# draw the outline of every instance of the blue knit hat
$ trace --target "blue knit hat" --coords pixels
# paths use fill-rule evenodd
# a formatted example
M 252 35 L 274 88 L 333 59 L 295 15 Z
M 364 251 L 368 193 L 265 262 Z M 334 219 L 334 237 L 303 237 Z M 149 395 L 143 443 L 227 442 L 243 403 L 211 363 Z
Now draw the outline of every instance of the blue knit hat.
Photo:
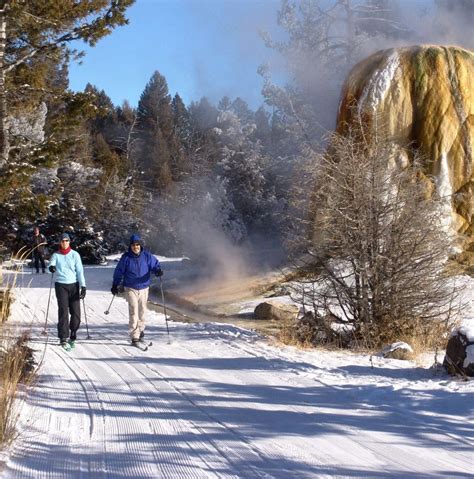
M 60 241 L 65 240 L 66 240 L 70 241 L 70 237 L 67 233 L 63 233 L 62 235 L 61 233 L 60 240 Z
M 134 243 L 138 243 L 142 244 L 142 242 L 141 237 L 137 234 L 132 234 L 130 238 L 130 245 Z

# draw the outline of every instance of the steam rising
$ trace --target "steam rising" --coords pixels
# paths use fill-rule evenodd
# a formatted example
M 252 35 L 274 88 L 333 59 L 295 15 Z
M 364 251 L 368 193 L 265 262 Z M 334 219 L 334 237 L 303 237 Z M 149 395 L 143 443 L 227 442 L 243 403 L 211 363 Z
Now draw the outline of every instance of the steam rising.
M 415 44 L 455 44 L 467 48 L 474 47 L 472 26 L 474 3 L 470 2 L 442 0 L 433 1 L 421 0 L 392 1 L 384 3 L 392 10 L 386 12 L 386 19 L 398 25 L 389 39 L 383 30 L 369 37 L 361 44 L 352 64 L 341 64 L 329 70 L 311 59 L 311 51 L 294 51 L 288 61 L 289 70 L 286 74 L 286 79 L 291 78 L 303 92 L 308 103 L 312 104 L 312 128 L 316 131 L 319 127 L 321 136 L 327 130 L 334 128 L 341 86 L 349 70 L 360 60 L 379 50 Z M 176 220 L 185 245 L 185 253 L 197 263 L 200 278 L 212 281 L 229 281 L 254 273 L 257 266 L 251 249 L 243 240 L 242 226 L 232 211 L 231 206 L 225 203 L 225 196 L 217 185 L 211 185 L 204 180 L 192 184 L 193 198 L 186 205 L 169 203 L 157 205 L 156 211 Z M 235 24 L 232 34 L 241 34 L 242 52 L 248 52 L 249 36 L 247 14 L 234 17 L 235 22 L 241 21 L 242 25 Z M 259 10 L 261 17 L 266 19 L 272 13 L 276 25 L 277 11 L 282 7 L 279 3 L 272 1 L 261 5 L 268 5 L 268 11 Z M 244 91 L 234 91 L 229 72 L 229 89 L 221 94 L 233 95 L 248 99 L 252 94 Z M 203 76 L 202 82 L 208 90 L 209 75 L 197 66 L 197 82 Z M 268 248 L 269 242 L 267 238 L 259 246 L 261 252 Z M 276 51 L 268 50 L 268 60 L 272 58 Z M 239 65 L 233 65 L 234 73 L 240 73 Z M 278 38 L 279 33 L 274 29 L 271 34 Z M 267 29 L 269 25 L 262 25 L 263 29 Z M 216 95 L 209 95 L 214 101 Z M 280 72 L 276 72 L 276 77 L 280 77 Z M 356 2 L 350 1 L 353 8 Z M 247 83 L 239 83 L 241 87 Z M 328 4 L 336 3 L 330 0 Z
M 168 232 L 173 230 L 177 232 L 183 246 L 183 250 L 174 251 L 178 254 L 183 254 L 191 260 L 192 269 L 196 275 L 196 287 L 202 288 L 202 282 L 210 283 L 214 282 L 223 283 L 252 274 L 258 269 L 256 265 L 252 266 L 250 243 L 244 241 L 243 226 L 237 219 L 231 207 L 225 197 L 224 192 L 218 183 L 211 184 L 207 179 L 196 179 L 185 186 L 193 198 L 184 204 L 173 197 L 164 200 L 160 198 L 155 201 L 147 222 L 151 226 L 146 243 L 156 251 L 171 251 L 173 239 L 163 236 Z M 182 193 L 176 197 L 182 197 Z
M 214 190 L 211 194 L 208 190 L 200 200 L 182 209 L 180 217 L 180 228 L 184 242 L 185 250 L 191 258 L 196 259 L 200 269 L 199 276 L 211 281 L 227 281 L 240 277 L 244 277 L 252 271 L 247 261 L 249 254 L 244 245 L 238 246 L 239 240 L 243 237 L 238 224 L 230 222 L 225 210 L 224 198 L 219 196 L 219 192 Z

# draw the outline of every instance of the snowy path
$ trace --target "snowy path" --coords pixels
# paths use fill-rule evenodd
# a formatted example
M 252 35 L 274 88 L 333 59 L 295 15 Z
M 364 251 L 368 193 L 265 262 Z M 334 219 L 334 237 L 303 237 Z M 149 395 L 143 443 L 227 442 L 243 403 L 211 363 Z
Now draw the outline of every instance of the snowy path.
M 33 346 L 44 358 L 37 385 L 23 407 L 20 424 L 22 432 L 1 474 L 2 478 L 307 478 L 343 477 L 352 478 L 451 478 L 474 477 L 473 381 L 461 382 L 449 378 L 442 372 L 422 368 L 410 363 L 377 359 L 372 369 L 368 357 L 343 353 L 314 351 L 308 352 L 273 346 L 253 333 L 227 325 L 170 323 L 171 341 L 168 345 L 163 315 L 149 311 L 147 335 L 154 343 L 147 353 L 130 347 L 127 342 L 127 305 L 120 297 L 114 303 L 109 316 L 103 315 L 112 297 L 108 291 L 112 271 L 110 267 L 86 268 L 88 291 L 86 299 L 87 316 L 91 338 L 87 340 L 84 320 L 76 349 L 68 354 L 60 349 L 55 338 L 56 308 L 54 293 L 51 304 L 48 341 L 41 334 L 51 277 L 25 273 L 20 277 L 13 312 L 16 322 L 32 325 Z

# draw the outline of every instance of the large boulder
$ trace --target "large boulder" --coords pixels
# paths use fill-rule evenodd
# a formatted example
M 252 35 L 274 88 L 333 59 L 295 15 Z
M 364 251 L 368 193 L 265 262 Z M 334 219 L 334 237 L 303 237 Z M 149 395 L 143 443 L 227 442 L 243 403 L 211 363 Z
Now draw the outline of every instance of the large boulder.
M 474 377 L 474 330 L 463 327 L 455 330 L 449 339 L 444 360 L 443 365 L 450 374 L 460 374 L 472 377 Z
M 464 236 L 464 259 L 474 261 L 474 182 L 473 169 L 474 131 L 474 52 L 456 47 L 432 46 L 413 46 L 381 51 L 371 56 L 354 67 L 344 84 L 337 122 L 337 131 L 343 134 L 353 123 L 361 121 L 374 130 L 382 125 L 388 134 L 400 148 L 402 155 L 398 150 L 396 161 L 403 164 L 411 159 L 410 147 L 416 146 L 422 155 L 424 172 L 432 187 L 446 202 L 446 211 L 452 228 Z
M 255 319 L 271 320 L 288 321 L 292 321 L 296 320 L 300 310 L 299 306 L 294 304 L 276 301 L 267 301 L 261 303 L 257 305 L 254 311 L 254 315 Z

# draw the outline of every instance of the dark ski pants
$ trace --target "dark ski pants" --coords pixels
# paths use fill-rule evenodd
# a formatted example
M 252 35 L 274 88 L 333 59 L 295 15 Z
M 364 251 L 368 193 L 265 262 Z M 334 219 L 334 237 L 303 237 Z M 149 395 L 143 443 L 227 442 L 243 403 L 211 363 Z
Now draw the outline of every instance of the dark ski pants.
M 37 273 L 39 273 L 39 268 L 40 262 L 43 274 L 45 271 L 45 262 L 43 254 L 40 253 L 36 251 L 33 252 L 34 266 L 35 268 Z
M 75 341 L 77 331 L 80 325 L 80 308 L 79 287 L 79 283 L 67 284 L 59 283 L 55 282 L 55 291 L 58 304 L 58 336 L 61 341 L 65 341 L 69 338 Z

